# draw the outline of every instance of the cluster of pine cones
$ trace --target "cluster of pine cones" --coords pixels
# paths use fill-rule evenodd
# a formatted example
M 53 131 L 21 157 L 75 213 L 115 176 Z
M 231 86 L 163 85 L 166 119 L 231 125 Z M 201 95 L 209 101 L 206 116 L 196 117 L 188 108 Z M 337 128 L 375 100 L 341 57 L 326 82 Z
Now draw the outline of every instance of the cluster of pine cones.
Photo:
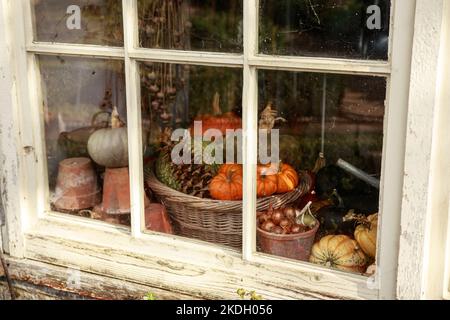
M 210 198 L 208 185 L 217 173 L 219 165 L 213 164 L 176 164 L 172 162 L 171 153 L 173 146 L 171 143 L 162 147 L 158 158 L 156 162 L 155 173 L 158 180 L 171 188 L 186 194 L 202 198 Z

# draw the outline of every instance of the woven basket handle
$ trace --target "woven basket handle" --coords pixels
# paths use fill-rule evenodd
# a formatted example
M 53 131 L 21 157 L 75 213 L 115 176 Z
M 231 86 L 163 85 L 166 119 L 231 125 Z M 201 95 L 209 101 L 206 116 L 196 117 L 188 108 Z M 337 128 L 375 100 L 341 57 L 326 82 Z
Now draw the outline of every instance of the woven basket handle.
M 98 117 L 103 114 L 107 114 L 108 115 L 108 119 L 106 123 L 109 123 L 111 116 L 111 112 L 107 111 L 100 111 L 96 113 L 95 113 L 92 118 L 91 121 L 91 126 L 94 127 L 105 127 L 105 125 L 101 125 L 97 124 L 96 123 Z

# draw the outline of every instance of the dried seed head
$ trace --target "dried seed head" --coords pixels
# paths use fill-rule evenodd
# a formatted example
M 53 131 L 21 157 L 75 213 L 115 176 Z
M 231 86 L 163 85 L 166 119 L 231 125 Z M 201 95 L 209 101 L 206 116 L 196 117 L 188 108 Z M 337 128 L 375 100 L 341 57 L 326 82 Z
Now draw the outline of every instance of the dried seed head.
M 161 91 L 160 90 L 157 94 L 157 98 L 162 99 L 165 97 L 164 93 Z
M 159 92 L 159 87 L 156 85 L 151 85 L 149 88 L 149 89 L 152 93 L 156 93 Z
M 155 72 L 151 71 L 153 72 L 149 72 L 147 75 L 147 78 L 152 81 L 156 80 L 157 76 L 156 76 Z
M 159 109 L 160 104 L 157 100 L 153 100 L 155 101 L 152 101 L 151 105 L 153 110 L 156 111 Z
M 160 119 L 163 121 L 169 121 L 172 117 L 172 115 L 171 114 L 166 112 L 165 110 L 162 114 L 161 112 Z
M 156 31 L 152 26 L 148 25 L 147 25 L 145 29 L 146 34 L 148 35 L 152 35 L 156 33 Z
M 166 88 L 166 90 L 167 94 L 171 95 L 175 95 L 177 91 L 175 87 L 170 87 Z

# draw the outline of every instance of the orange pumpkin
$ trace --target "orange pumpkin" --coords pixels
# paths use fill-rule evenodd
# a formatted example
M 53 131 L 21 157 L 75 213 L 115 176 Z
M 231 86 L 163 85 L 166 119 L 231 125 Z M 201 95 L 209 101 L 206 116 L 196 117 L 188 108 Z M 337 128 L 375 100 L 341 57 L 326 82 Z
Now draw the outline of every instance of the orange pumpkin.
M 242 128 L 242 119 L 238 117 L 235 113 L 231 112 L 222 113 L 219 102 L 220 98 L 219 94 L 217 92 L 214 97 L 213 104 L 213 114 L 208 114 L 197 117 L 195 121 L 202 121 L 202 135 L 209 129 L 216 129 L 222 132 L 223 135 L 225 135 L 227 129 L 237 130 Z M 193 131 L 193 128 L 190 129 Z
M 227 173 L 232 173 L 236 172 L 241 174 L 242 176 L 243 174 L 243 172 L 242 165 L 238 164 L 223 164 L 219 169 L 218 173 L 229 174 Z
M 278 173 L 277 176 L 278 176 L 277 193 L 285 193 L 289 192 L 293 190 L 298 186 L 299 182 L 299 177 L 295 169 L 291 166 L 287 164 L 282 163 L 279 167 Z
M 272 166 L 268 165 L 258 165 L 257 170 L 257 197 L 267 197 L 272 195 L 276 193 L 277 191 L 278 178 L 275 170 L 274 171 Z
M 294 190 L 298 186 L 299 182 L 299 177 L 296 171 L 293 167 L 288 164 L 281 163 L 279 164 L 275 164 L 269 163 L 271 164 L 261 165 L 259 166 L 261 174 L 270 175 L 277 175 L 277 189 L 276 193 L 280 194 L 289 192 Z
M 361 273 L 365 272 L 367 261 L 364 253 L 360 248 L 356 241 L 345 235 L 330 235 L 324 237 L 318 242 L 314 244 L 311 251 L 310 262 L 321 265 L 334 268 L 345 271 Z
M 209 185 L 209 190 L 212 198 L 219 200 L 241 200 L 243 196 L 242 183 L 243 185 L 242 169 L 238 169 L 239 165 L 230 165 L 226 164 L 221 167 L 218 174 L 211 181 Z
M 233 113 L 229 113 L 228 115 L 217 116 L 208 118 L 207 120 L 203 120 L 202 126 L 203 133 L 210 129 L 217 129 L 221 131 L 224 136 L 227 129 L 236 130 L 242 128 L 242 120 Z

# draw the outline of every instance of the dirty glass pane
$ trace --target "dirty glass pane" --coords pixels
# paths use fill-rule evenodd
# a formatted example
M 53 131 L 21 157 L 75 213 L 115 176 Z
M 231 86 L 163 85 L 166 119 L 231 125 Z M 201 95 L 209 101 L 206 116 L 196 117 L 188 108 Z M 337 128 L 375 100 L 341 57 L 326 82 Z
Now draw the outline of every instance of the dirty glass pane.
M 235 68 L 221 68 L 201 66 L 142 62 L 140 66 L 141 76 L 142 125 L 145 148 L 144 166 L 148 200 L 153 203 L 146 206 L 145 223 L 148 231 L 170 233 L 240 250 L 242 243 L 242 169 L 241 165 L 242 139 L 240 139 L 242 124 L 242 70 Z M 239 172 L 234 175 L 225 173 L 227 161 L 234 164 Z
M 89 59 L 59 56 L 39 56 L 39 61 L 42 83 L 44 124 L 45 128 L 45 139 L 50 197 L 50 208 L 55 211 L 126 225 L 130 224 L 130 202 L 128 160 L 126 99 L 125 94 L 124 65 L 122 61 L 97 59 Z
M 33 13 L 34 35 L 34 41 L 100 45 L 119 46 L 123 46 L 122 0 L 31 0 Z
M 257 234 L 258 251 L 268 254 L 315 263 L 345 271 L 364 274 L 374 261 L 376 248 L 377 213 L 379 208 L 379 182 L 381 170 L 383 135 L 384 103 L 386 91 L 386 79 L 375 77 L 259 70 L 259 158 L 257 188 L 258 193 Z M 269 206 L 263 202 L 270 196 Z
M 310 56 L 362 59 L 375 59 L 386 60 L 388 51 L 390 10 L 391 1 L 387 0 L 286 0 L 282 1 L 270 0 L 260 0 L 260 37 L 259 48 L 261 53 L 277 55 Z
M 242 27 L 243 13 L 243 0 L 231 0 L 227 1 L 207 0 L 139 0 L 139 23 L 140 45 L 147 48 L 154 48 L 221 52 L 242 52 L 243 31 Z

